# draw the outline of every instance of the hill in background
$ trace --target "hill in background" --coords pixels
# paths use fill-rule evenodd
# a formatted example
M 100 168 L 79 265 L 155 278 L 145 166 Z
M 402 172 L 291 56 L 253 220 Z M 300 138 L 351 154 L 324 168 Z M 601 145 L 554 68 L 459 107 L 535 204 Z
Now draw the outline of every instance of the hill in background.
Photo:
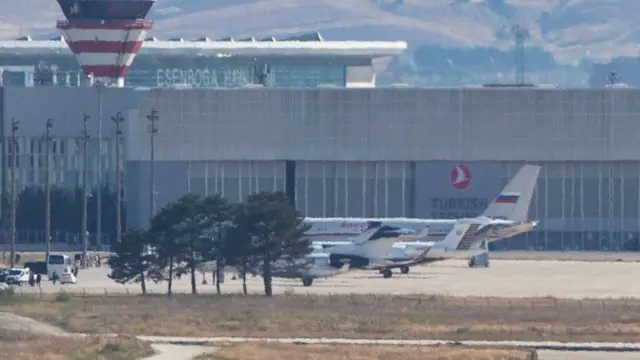
M 406 40 L 411 48 L 411 54 L 398 65 L 404 75 L 420 82 L 426 78 L 432 83 L 439 77 L 447 78 L 453 84 L 481 71 L 481 78 L 508 79 L 513 69 L 513 39 L 511 28 L 515 25 L 526 27 L 531 34 L 527 44 L 527 68 L 535 80 L 569 84 L 583 84 L 585 73 L 591 66 L 590 61 L 607 62 L 616 57 L 634 57 L 638 55 L 636 39 L 640 37 L 640 26 L 636 18 L 640 10 L 640 2 L 632 0 L 352 0 L 345 1 L 305 0 L 159 0 L 149 17 L 155 21 L 153 35 L 159 38 L 180 37 L 187 39 L 208 36 L 212 38 L 253 36 L 257 38 L 269 36 L 281 37 L 298 33 L 319 31 L 329 40 Z M 33 36 L 56 36 L 55 21 L 62 17 L 55 0 L 33 0 L 11 1 L 6 0 L 0 15 L 0 37 L 5 39 L 29 34 Z

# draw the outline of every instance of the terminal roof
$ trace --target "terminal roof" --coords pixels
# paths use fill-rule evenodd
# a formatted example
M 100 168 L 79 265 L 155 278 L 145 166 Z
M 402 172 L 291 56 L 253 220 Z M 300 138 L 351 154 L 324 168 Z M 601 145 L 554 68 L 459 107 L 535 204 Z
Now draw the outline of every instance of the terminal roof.
M 146 38 L 139 55 L 183 55 L 224 57 L 239 56 L 351 56 L 376 58 L 381 57 L 403 55 L 407 49 L 407 43 L 403 41 L 327 41 L 318 33 L 301 35 L 283 39 L 277 39 L 273 37 L 262 37 L 259 41 L 252 37 L 236 40 L 232 38 L 227 38 L 212 40 L 206 36 L 191 40 L 180 38 L 174 38 L 163 40 L 153 37 Z M 30 37 L 22 37 L 17 39 L 0 41 L 0 53 L 21 54 L 72 54 L 63 38 L 59 37 L 47 40 L 35 40 Z

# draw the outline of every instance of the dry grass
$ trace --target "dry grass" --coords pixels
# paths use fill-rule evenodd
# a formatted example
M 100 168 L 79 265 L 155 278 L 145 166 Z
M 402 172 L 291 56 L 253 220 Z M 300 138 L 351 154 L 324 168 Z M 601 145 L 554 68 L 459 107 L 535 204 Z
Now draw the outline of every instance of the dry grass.
M 464 298 L 431 296 L 335 295 L 284 295 L 271 298 L 237 295 L 205 296 L 176 295 L 170 300 L 163 296 L 132 296 L 84 297 L 59 294 L 43 298 L 16 296 L 0 298 L 0 311 L 6 311 L 48 322 L 70 331 L 89 333 L 111 333 L 180 336 L 322 337 L 467 340 L 592 341 L 637 341 L 640 337 L 640 300 L 560 300 L 552 298 L 520 299 L 486 298 L 470 297 Z
M 323 345 L 267 344 L 248 343 L 220 347 L 214 354 L 201 355 L 193 360 L 261 360 L 284 359 L 309 360 L 360 360 L 383 359 L 424 360 L 424 359 L 441 360 L 528 360 L 533 359 L 534 350 L 487 348 L 475 348 L 459 346 L 422 347 L 416 346 L 377 346 L 355 345 Z
M 94 337 L 82 338 L 73 338 L 67 337 L 63 338 L 39 335 L 34 335 L 24 332 L 0 330 L 0 359 L 25 360 L 31 360 L 35 359 L 44 360 L 88 359 L 95 360 L 137 360 L 155 353 L 149 345 L 132 338 L 120 337 L 107 339 Z

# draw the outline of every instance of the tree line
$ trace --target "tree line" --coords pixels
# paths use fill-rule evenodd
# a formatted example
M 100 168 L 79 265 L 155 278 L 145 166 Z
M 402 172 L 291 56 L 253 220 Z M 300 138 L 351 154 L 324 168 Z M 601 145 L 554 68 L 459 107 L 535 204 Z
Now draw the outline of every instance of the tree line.
M 147 282 L 167 282 L 167 295 L 172 296 L 172 280 L 184 276 L 190 276 L 192 294 L 198 293 L 196 277 L 199 265 L 205 261 L 215 261 L 217 275 L 223 266 L 235 266 L 243 282 L 243 292 L 247 293 L 246 275 L 260 273 L 263 278 L 265 296 L 272 296 L 272 271 L 275 262 L 284 258 L 292 260 L 302 258 L 312 251 L 310 240 L 302 237 L 309 227 L 303 224 L 301 216 L 284 192 L 262 192 L 249 195 L 244 203 L 232 203 L 218 194 L 204 197 L 193 194 L 188 194 L 162 208 L 153 218 L 148 229 L 129 229 L 123 236 L 121 242 L 112 245 L 113 254 L 109 260 L 111 271 L 109 277 L 120 284 L 139 282 L 143 294 L 147 293 Z M 216 281 L 216 290 L 220 293 L 220 281 Z
M 83 194 L 83 189 L 79 187 L 73 188 L 52 186 L 50 194 L 51 222 L 51 231 L 80 234 L 82 226 L 81 221 Z M 45 193 L 42 186 L 32 186 L 26 188 L 16 196 L 16 230 L 21 231 L 45 231 L 45 219 L 44 215 L 45 201 Z M 101 200 L 102 234 L 108 234 L 111 239 L 115 239 L 116 217 L 116 193 L 107 186 L 101 188 Z M 97 230 L 97 207 L 98 189 L 94 189 L 88 196 L 87 221 L 87 229 L 91 234 L 95 234 Z M 3 197 L 4 209 L 10 209 L 10 193 Z M 5 211 L 2 220 L 4 224 L 9 224 L 10 211 Z M 123 204 L 122 223 L 125 227 L 125 209 Z

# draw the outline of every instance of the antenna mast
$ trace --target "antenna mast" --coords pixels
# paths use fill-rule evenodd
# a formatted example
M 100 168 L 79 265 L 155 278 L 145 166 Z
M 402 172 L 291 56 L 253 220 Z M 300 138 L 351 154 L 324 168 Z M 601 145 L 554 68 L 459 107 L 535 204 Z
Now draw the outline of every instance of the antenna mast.
M 525 42 L 529 37 L 529 30 L 519 25 L 514 25 L 511 29 L 512 34 L 514 35 L 515 45 L 515 83 L 519 85 L 525 84 L 524 83 L 525 66 L 524 62 Z

